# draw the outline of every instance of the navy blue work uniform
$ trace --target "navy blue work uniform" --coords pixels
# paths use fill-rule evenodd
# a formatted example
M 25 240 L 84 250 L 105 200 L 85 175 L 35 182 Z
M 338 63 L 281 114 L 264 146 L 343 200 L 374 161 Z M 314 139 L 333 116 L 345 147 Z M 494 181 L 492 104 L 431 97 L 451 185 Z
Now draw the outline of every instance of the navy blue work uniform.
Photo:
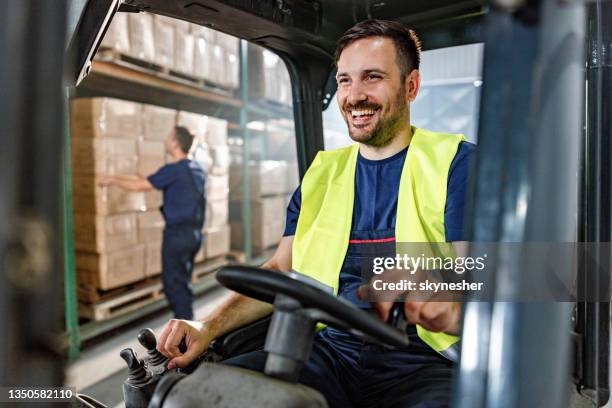
M 302 369 L 299 381 L 320 391 L 326 398 L 330 407 L 366 407 L 439 408 L 448 406 L 454 364 L 427 346 L 418 336 L 414 325 L 409 330 L 411 344 L 403 349 L 391 348 L 370 343 L 343 331 L 328 327 L 316 334 L 311 356 Z M 363 309 L 370 309 L 372 305 L 357 298 L 357 288 L 364 283 L 361 272 L 362 264 L 374 256 L 395 256 L 395 228 L 398 193 L 401 173 L 407 152 L 407 148 L 384 160 L 369 160 L 359 155 L 357 163 L 355 182 L 355 197 L 349 245 L 340 274 L 338 295 Z M 463 224 L 466 188 L 469 168 L 469 159 L 476 147 L 471 143 L 462 142 L 449 170 L 445 216 L 446 239 L 450 242 L 463 240 Z M 265 364 L 266 352 L 256 351 L 229 359 L 224 363 L 261 371 Z M 288 206 L 285 236 L 294 235 L 300 208 L 301 196 L 299 187 Z
M 157 189 L 163 191 L 163 204 L 161 210 L 165 220 L 165 228 L 163 233 L 162 254 L 162 278 L 164 291 L 176 318 L 193 320 L 193 295 L 191 287 L 191 280 L 194 258 L 202 244 L 202 227 L 204 222 L 206 202 L 205 197 L 205 185 L 206 175 L 198 163 L 187 159 L 183 159 L 175 163 L 165 165 L 152 175 L 148 177 L 149 182 Z

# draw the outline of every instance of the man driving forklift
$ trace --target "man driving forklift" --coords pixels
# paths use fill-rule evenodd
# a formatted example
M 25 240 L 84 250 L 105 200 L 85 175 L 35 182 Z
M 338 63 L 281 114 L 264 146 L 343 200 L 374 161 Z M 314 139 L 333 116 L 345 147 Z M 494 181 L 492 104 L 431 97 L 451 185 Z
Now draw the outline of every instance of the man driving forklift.
M 332 287 L 337 295 L 364 309 L 375 308 L 380 318 L 386 321 L 392 302 L 367 302 L 359 289 L 365 282 L 361 272 L 361 262 L 373 254 L 395 254 L 396 242 L 463 242 L 463 220 L 469 163 L 475 146 L 465 141 L 462 135 L 444 134 L 417 128 L 410 125 L 410 103 L 416 100 L 420 85 L 420 43 L 415 33 L 396 22 L 368 19 L 353 26 L 338 40 L 335 58 L 337 69 L 337 101 L 355 145 L 318 153 L 288 205 L 285 232 L 274 255 L 262 267 L 283 272 L 296 270 Z M 412 344 L 400 349 L 374 344 L 341 330 L 326 327 L 316 335 L 309 360 L 303 366 L 299 381 L 321 392 L 331 407 L 444 407 L 449 405 L 451 379 L 457 355 L 461 302 L 431 301 L 405 301 L 404 308 Z M 170 320 L 159 337 L 158 349 L 170 359 L 169 368 L 184 367 L 205 351 L 212 339 L 272 313 L 272 305 L 233 293 L 212 313 L 200 321 Z M 264 368 L 266 351 L 254 351 L 227 360 L 222 363 L 260 371 Z M 183 355 L 178 349 L 183 337 L 188 347 Z

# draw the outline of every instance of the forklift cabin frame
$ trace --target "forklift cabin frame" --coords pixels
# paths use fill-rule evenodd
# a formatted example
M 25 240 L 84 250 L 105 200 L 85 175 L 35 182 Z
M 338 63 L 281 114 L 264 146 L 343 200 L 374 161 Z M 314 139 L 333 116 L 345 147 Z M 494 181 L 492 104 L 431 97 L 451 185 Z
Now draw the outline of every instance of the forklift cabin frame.
M 263 0 L 258 2 L 205 0 L 78 0 L 66 1 L 6 0 L 0 4 L 0 22 L 5 31 L 0 40 L 0 87 L 4 93 L 0 115 L 2 131 L 0 202 L 0 248 L 5 272 L 0 279 L 0 309 L 5 317 L 5 340 L 0 347 L 1 371 L 0 385 L 60 385 L 62 362 L 52 340 L 58 328 L 62 269 L 61 238 L 61 161 L 65 127 L 66 95 L 61 86 L 74 86 L 83 78 L 114 12 L 145 10 L 207 26 L 246 39 L 276 52 L 286 62 L 291 78 L 300 175 L 304 173 L 317 151 L 324 148 L 321 110 L 336 88 L 330 79 L 334 40 L 355 22 L 367 18 L 395 19 L 417 30 L 426 49 L 478 42 L 486 43 L 479 134 L 479 150 L 472 185 L 471 237 L 473 241 L 520 242 L 538 239 L 559 242 L 577 240 L 563 225 L 576 214 L 565 203 L 578 200 L 578 242 L 610 242 L 610 189 L 612 62 L 606 50 L 612 49 L 612 3 L 608 1 L 545 1 L 498 0 L 490 2 L 437 0 L 433 1 Z M 603 406 L 609 397 L 609 302 L 578 302 L 573 313 L 569 304 L 540 305 L 495 303 L 467 303 L 464 314 L 463 347 L 454 405 L 461 407 L 567 406 L 567 378 L 573 373 L 578 398 Z M 609 271 L 593 271 L 581 265 L 578 287 L 582 292 L 598 286 L 610 287 Z M 498 283 L 508 272 L 518 274 L 512 291 L 527 283 L 510 261 L 497 267 Z M 580 177 L 579 190 L 569 187 L 566 178 L 575 170 Z M 610 253 L 599 253 L 601 264 L 609 265 Z M 66 21 L 68 6 L 78 18 Z M 67 30 L 70 43 L 62 62 Z M 575 356 L 572 371 L 569 355 Z

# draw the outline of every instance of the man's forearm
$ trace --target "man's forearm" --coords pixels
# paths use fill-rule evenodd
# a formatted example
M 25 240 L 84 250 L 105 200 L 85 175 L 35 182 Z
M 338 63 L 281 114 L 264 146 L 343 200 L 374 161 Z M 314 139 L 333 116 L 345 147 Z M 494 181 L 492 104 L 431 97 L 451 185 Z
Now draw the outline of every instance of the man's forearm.
M 150 184 L 146 179 L 142 178 L 135 178 L 124 176 L 118 175 L 113 176 L 114 184 L 124 189 L 134 191 L 145 191 L 150 190 Z
M 267 303 L 259 301 L 237 293 L 231 293 L 215 310 L 202 321 L 212 337 L 215 338 L 254 321 L 264 317 L 272 312 L 273 306 Z

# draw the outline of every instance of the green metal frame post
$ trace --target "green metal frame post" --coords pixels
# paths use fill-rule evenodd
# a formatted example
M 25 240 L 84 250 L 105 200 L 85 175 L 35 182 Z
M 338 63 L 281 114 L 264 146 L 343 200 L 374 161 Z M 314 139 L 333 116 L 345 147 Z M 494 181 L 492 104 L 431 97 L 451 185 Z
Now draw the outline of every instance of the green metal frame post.
M 248 45 L 246 40 L 240 40 L 240 95 L 241 99 L 240 120 L 240 124 L 243 142 L 242 151 L 242 212 L 243 238 L 245 258 L 245 263 L 250 264 L 252 259 L 251 233 L 250 194 L 249 164 L 250 154 L 250 147 L 249 134 L 247 126 L 248 120 L 248 93 L 249 89 L 248 76 Z
M 69 355 L 70 361 L 78 358 L 80 345 L 78 321 L 78 312 L 77 291 L 73 229 L 72 183 L 71 144 L 69 120 L 69 94 L 67 89 L 64 97 L 65 109 L 64 143 L 63 158 L 63 181 L 62 185 L 63 193 L 63 223 L 64 251 L 63 255 L 64 263 L 64 288 L 65 310 L 65 320 L 66 330 L 69 340 Z

